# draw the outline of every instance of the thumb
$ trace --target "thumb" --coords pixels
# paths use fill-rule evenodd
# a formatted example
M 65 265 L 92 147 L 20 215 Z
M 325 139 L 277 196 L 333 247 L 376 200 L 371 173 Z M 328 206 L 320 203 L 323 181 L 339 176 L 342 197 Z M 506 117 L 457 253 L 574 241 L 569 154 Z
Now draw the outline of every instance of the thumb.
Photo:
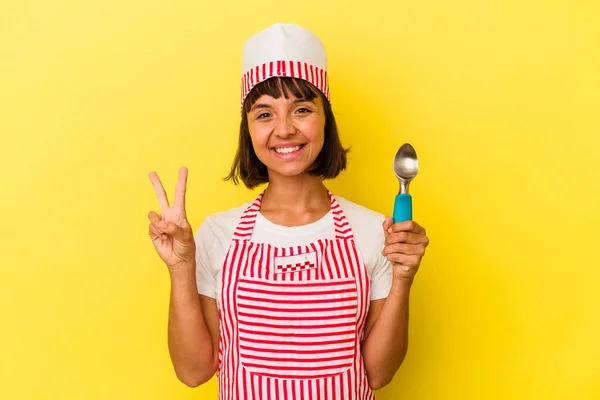
M 393 225 L 393 221 L 392 217 L 386 217 L 382 225 L 383 227 L 384 232 L 386 239 L 389 234 L 388 229 Z
M 185 240 L 187 237 L 187 232 L 176 224 L 172 222 L 162 220 L 159 224 L 159 228 L 164 232 L 175 238 L 182 240 Z

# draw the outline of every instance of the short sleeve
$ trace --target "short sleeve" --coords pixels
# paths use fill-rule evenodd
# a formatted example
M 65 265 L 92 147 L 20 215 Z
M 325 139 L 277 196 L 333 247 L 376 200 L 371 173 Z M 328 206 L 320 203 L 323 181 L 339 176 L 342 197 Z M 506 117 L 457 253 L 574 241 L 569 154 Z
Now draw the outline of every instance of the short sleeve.
M 387 297 L 391 288 L 393 275 L 392 264 L 384 257 L 382 256 L 377 258 L 377 262 L 374 266 L 371 279 L 371 300 L 375 300 L 385 298 Z
M 217 281 L 213 273 L 213 261 L 211 257 L 214 248 L 217 243 L 215 237 L 210 230 L 209 222 L 205 220 L 198 229 L 195 239 L 196 247 L 196 281 L 198 293 L 212 298 L 216 298 Z
M 377 236 L 377 247 L 370 258 L 372 263 L 371 270 L 371 290 L 370 299 L 375 300 L 385 298 L 387 297 L 391 288 L 393 276 L 393 268 L 392 264 L 381 252 L 384 246 L 385 237 L 383 229 L 379 228 Z

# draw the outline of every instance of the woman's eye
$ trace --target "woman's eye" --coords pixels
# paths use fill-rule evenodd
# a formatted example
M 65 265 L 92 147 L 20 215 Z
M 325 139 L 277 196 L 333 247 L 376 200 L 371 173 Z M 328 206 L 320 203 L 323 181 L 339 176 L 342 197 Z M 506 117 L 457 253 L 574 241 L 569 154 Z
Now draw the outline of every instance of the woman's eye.
M 263 114 L 259 114 L 257 117 L 257 119 L 260 119 L 268 117 L 270 115 L 267 113 L 261 113 Z
M 297 112 L 304 113 L 311 112 L 311 110 L 307 108 L 301 108 L 297 110 L 299 111 Z

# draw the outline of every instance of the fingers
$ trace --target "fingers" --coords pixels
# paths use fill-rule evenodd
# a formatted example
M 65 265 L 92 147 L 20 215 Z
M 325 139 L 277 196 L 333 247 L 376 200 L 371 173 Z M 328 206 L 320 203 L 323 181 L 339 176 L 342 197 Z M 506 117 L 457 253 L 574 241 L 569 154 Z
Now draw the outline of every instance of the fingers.
M 387 217 L 382 224 L 384 232 L 386 239 L 389 234 L 388 230 L 390 229 L 393 224 L 393 220 L 392 217 Z
M 427 246 L 429 244 L 429 240 L 427 236 L 410 232 L 400 232 L 396 233 L 388 234 L 384 242 L 385 245 L 391 245 L 397 243 L 403 243 L 415 245 L 423 245 Z
M 419 267 L 421 260 L 420 256 L 401 254 L 403 253 L 392 253 L 385 257 L 391 262 L 399 264 L 405 267 L 412 268 Z
M 149 226 L 149 232 L 151 237 L 155 235 L 160 238 L 165 239 L 167 238 L 163 229 L 160 229 L 164 226 L 164 222 L 161 218 L 156 212 L 152 211 L 148 215 L 148 217 L 151 222 Z
M 171 222 L 161 221 L 159 227 L 162 231 L 171 236 L 179 239 L 183 241 L 189 239 L 190 233 L 188 229 L 183 229 L 179 226 Z
M 400 243 L 396 243 L 384 247 L 382 254 L 386 256 L 393 253 L 401 253 L 405 255 L 415 255 L 422 256 L 425 251 L 425 246 L 421 245 L 415 245 Z
M 429 239 L 424 228 L 414 221 L 405 221 L 394 224 L 390 224 L 387 218 L 383 228 L 386 230 L 385 245 L 382 251 L 382 255 L 386 257 L 389 261 L 395 264 L 401 265 L 404 272 L 409 271 L 413 268 L 418 268 L 422 258 L 429 243 Z
M 159 232 L 159 230 L 152 224 L 150 224 L 149 227 L 149 234 L 152 240 L 155 241 L 159 239 L 167 239 L 167 236 L 163 233 Z
M 389 233 L 401 232 L 403 231 L 412 232 L 417 234 L 426 235 L 425 229 L 416 222 L 412 220 L 407 220 L 409 221 L 404 221 L 393 224 L 389 230 Z
M 181 207 L 185 210 L 185 199 L 188 171 L 186 167 L 180 168 L 178 180 L 176 187 L 174 200 L 174 204 Z
M 168 199 L 166 195 L 165 191 L 160 180 L 158 176 L 155 172 L 150 172 L 149 177 L 154 187 L 159 203 L 160 207 L 162 211 L 167 210 L 169 207 Z

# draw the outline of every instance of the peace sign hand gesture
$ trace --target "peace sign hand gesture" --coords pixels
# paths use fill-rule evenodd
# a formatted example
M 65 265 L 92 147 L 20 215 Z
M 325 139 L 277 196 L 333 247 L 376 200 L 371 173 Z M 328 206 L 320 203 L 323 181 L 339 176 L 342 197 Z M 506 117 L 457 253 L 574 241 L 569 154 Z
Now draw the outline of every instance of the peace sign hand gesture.
M 170 206 L 164 189 L 158 176 L 155 172 L 150 172 L 149 177 L 155 189 L 158 198 L 161 211 L 160 215 L 153 211 L 148 214 L 150 222 L 149 229 L 149 233 L 157 252 L 161 258 L 166 264 L 170 271 L 174 272 L 184 266 L 194 265 L 195 259 L 195 243 L 192 229 L 186 218 L 185 203 L 185 198 L 187 178 L 187 169 L 183 166 L 179 172 L 179 176 L 175 191 L 174 204 Z

